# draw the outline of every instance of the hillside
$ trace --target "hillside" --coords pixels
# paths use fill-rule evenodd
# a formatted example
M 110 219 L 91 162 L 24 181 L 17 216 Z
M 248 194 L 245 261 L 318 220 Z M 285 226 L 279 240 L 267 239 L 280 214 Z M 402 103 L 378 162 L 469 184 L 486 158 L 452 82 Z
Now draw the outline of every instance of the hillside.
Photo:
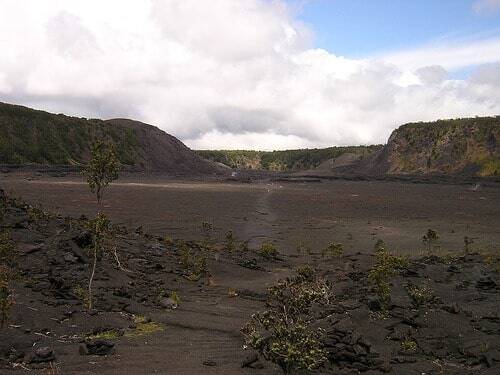
M 364 146 L 334 147 L 320 149 L 303 149 L 279 151 L 226 150 L 204 150 L 196 151 L 198 154 L 207 159 L 224 164 L 232 168 L 243 169 L 255 169 L 277 171 L 292 171 L 305 170 L 315 168 L 326 162 L 327 163 L 331 162 L 345 154 L 355 155 L 355 159 L 362 159 L 381 149 L 380 145 Z
M 426 175 L 430 176 L 437 175 L 445 176 L 484 177 L 500 176 L 500 117 L 480 117 L 405 124 L 393 131 L 386 145 L 364 158 L 357 158 L 353 155 L 346 154 L 332 161 L 323 163 L 317 168 L 301 173 L 306 175 L 327 176 L 363 176 L 406 175 L 411 176 Z
M 392 133 L 386 146 L 380 151 L 367 160 L 361 162 L 351 171 L 356 173 L 400 175 L 455 175 L 487 177 L 488 176 L 500 176 L 500 117 L 484 117 L 463 119 L 446 120 L 424 123 L 411 123 L 401 126 Z
M 95 139 L 103 139 L 115 145 L 121 162 L 130 169 L 171 174 L 207 174 L 216 173 L 220 170 L 215 164 L 200 157 L 176 138 L 153 126 L 136 121 L 121 119 L 106 120 L 78 118 L 31 109 L 20 106 L 0 103 L 0 164 L 15 165 L 26 164 L 49 165 L 80 165 L 88 161 L 90 146 Z
M 404 125 L 394 131 L 388 141 L 385 152 L 388 169 L 387 174 L 403 174 L 456 173 L 475 174 L 481 176 L 500 175 L 500 117 L 483 117 L 466 119 L 444 120 L 428 123 L 412 123 Z

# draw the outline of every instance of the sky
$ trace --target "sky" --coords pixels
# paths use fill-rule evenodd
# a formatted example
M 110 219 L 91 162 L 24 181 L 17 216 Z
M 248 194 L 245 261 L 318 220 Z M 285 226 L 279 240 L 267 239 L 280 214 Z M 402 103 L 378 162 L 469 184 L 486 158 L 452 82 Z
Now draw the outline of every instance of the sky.
M 258 149 L 265 150 L 384 143 L 395 128 L 407 122 L 500 114 L 500 0 L 111 0 L 0 0 L 0 101 L 24 105 L 57 113 L 93 118 L 127 117 L 155 125 L 177 137 L 193 149 Z

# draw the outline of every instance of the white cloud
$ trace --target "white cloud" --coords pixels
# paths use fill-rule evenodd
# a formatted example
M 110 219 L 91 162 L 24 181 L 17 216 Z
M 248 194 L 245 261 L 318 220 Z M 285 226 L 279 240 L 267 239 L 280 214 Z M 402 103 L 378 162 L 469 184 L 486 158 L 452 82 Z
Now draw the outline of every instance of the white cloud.
M 476 13 L 484 13 L 492 11 L 498 11 L 500 8 L 500 0 L 476 0 L 473 4 L 473 8 Z
M 53 111 L 92 117 L 130 117 L 154 124 L 179 137 L 194 148 L 246 148 L 275 149 L 385 142 L 390 132 L 404 122 L 449 117 L 500 114 L 500 39 L 474 40 L 428 46 L 364 59 L 349 59 L 312 46 L 313 31 L 305 27 L 281 0 L 164 0 L 114 0 L 100 1 L 0 0 L 0 45 L 0 100 L 19 103 Z M 471 66 L 480 66 L 470 79 L 451 80 L 447 72 Z

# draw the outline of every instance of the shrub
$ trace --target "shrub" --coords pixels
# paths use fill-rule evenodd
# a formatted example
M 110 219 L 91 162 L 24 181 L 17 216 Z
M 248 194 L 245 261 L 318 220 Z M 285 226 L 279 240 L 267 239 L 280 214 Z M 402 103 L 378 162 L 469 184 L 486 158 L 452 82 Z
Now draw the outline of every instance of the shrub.
M 296 249 L 297 253 L 298 256 L 306 254 L 310 255 L 311 253 L 311 249 L 305 245 L 304 246 L 303 242 L 299 242 Z
M 249 240 L 244 241 L 240 242 L 239 246 L 239 250 L 242 252 L 248 252 L 249 250 Z
M 275 245 L 269 242 L 266 242 L 262 243 L 260 248 L 258 252 L 261 256 L 267 259 L 273 259 L 277 257 L 279 253 L 279 252 Z
M 30 222 L 33 223 L 37 224 L 43 221 L 45 221 L 50 217 L 49 213 L 45 212 L 41 207 L 28 205 L 27 208 L 28 217 Z
M 380 239 L 377 239 L 376 244 L 375 242 L 374 248 L 376 252 L 386 248 L 386 245 L 384 241 Z
M 422 241 L 427 247 L 427 251 L 431 253 L 432 248 L 436 245 L 439 239 L 437 232 L 431 229 L 428 229 L 427 233 L 422 237 Z
M 279 365 L 286 374 L 296 370 L 303 370 L 310 371 L 319 368 L 327 359 L 327 353 L 321 342 L 324 333 L 322 329 L 311 328 L 312 316 L 310 312 L 312 306 L 328 304 L 330 299 L 330 288 L 325 280 L 310 277 L 309 270 L 293 278 L 289 278 L 270 288 L 268 294 L 268 310 L 254 314 L 251 319 L 242 329 L 246 344 L 258 351 L 264 358 Z M 307 275 L 307 280 L 303 275 Z
M 88 307 L 90 302 L 89 297 L 88 290 L 81 286 L 82 285 L 77 285 L 73 288 L 73 292 L 76 297 L 81 301 L 83 305 Z
M 169 296 L 172 301 L 178 306 L 180 305 L 181 300 L 180 296 L 177 292 L 173 291 L 171 291 Z
M 225 242 L 224 246 L 226 250 L 231 252 L 235 250 L 235 240 L 234 236 L 233 231 L 229 230 L 231 231 L 226 232 L 225 237 Z
M 321 254 L 323 258 L 324 257 L 326 256 L 333 257 L 340 257 L 342 256 L 344 252 L 343 245 L 339 243 L 335 243 L 331 242 L 325 249 L 324 248 Z
M 471 246 L 474 242 L 474 239 L 470 237 L 466 236 L 464 238 L 464 252 L 467 256 L 469 254 L 471 250 Z
M 375 286 L 377 294 L 382 302 L 383 307 L 387 307 L 390 300 L 391 286 L 391 279 L 397 274 L 398 270 L 407 266 L 407 260 L 401 257 L 391 255 L 385 248 L 380 248 L 376 253 L 376 264 L 369 272 L 368 279 Z
M 202 277 L 209 274 L 208 270 L 207 261 L 206 257 L 201 254 L 199 255 L 194 254 L 186 244 L 182 244 L 180 251 L 181 259 L 181 263 L 184 269 L 185 273 L 185 277 L 189 280 L 194 281 L 198 281 Z
M 208 248 L 210 244 L 212 239 L 213 228 L 213 224 L 205 221 L 204 220 L 201 224 L 201 229 L 203 237 L 203 246 Z
M 410 296 L 415 306 L 419 307 L 435 300 L 434 291 L 427 285 L 416 286 L 409 284 L 406 288 L 409 296 Z
M 408 352 L 413 353 L 417 351 L 418 347 L 417 343 L 412 339 L 410 338 L 405 338 L 401 343 L 401 348 L 404 352 Z
M 3 264 L 9 264 L 13 259 L 15 255 L 15 251 L 16 247 L 14 242 L 13 242 L 9 230 L 5 230 L 0 233 L 0 262 Z
M 301 278 L 305 281 L 313 281 L 315 277 L 316 271 L 309 265 L 302 265 L 304 266 L 299 266 L 296 270 L 297 274 L 297 278 Z
M 11 290 L 9 284 L 13 277 L 12 271 L 6 266 L 0 264 L 0 328 L 3 328 L 8 319 L 10 310 L 14 302 Z

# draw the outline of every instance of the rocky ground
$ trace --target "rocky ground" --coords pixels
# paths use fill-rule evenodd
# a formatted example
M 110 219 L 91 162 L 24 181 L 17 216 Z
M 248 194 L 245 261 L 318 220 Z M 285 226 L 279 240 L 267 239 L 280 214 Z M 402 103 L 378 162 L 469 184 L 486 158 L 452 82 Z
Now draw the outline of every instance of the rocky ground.
M 140 229 L 116 227 L 106 243 L 107 251 L 98 262 L 94 288 L 95 308 L 90 310 L 85 307 L 85 293 L 92 266 L 91 237 L 87 229 L 87 219 L 51 215 L 20 201 L 7 198 L 0 231 L 9 233 L 16 250 L 2 261 L 15 271 L 9 282 L 13 302 L 7 322 L 0 332 L 0 373 L 97 374 L 114 374 L 121 372 L 140 374 L 192 374 L 281 373 L 277 366 L 260 358 L 249 348 L 245 349 L 240 329 L 253 313 L 265 309 L 267 288 L 294 273 L 295 268 L 306 263 L 313 267 L 318 277 L 326 279 L 332 287 L 333 299 L 323 308 L 314 324 L 326 330 L 322 341 L 329 360 L 316 372 L 327 374 L 386 374 L 497 374 L 500 370 L 499 260 L 496 254 L 457 251 L 453 253 L 413 257 L 390 278 L 390 301 L 384 304 L 367 276 L 377 263 L 374 251 L 350 252 L 337 256 L 322 256 L 320 252 L 304 250 L 307 254 L 289 253 L 267 258 L 237 241 L 213 242 L 209 231 L 203 241 L 184 241 L 146 234 Z

